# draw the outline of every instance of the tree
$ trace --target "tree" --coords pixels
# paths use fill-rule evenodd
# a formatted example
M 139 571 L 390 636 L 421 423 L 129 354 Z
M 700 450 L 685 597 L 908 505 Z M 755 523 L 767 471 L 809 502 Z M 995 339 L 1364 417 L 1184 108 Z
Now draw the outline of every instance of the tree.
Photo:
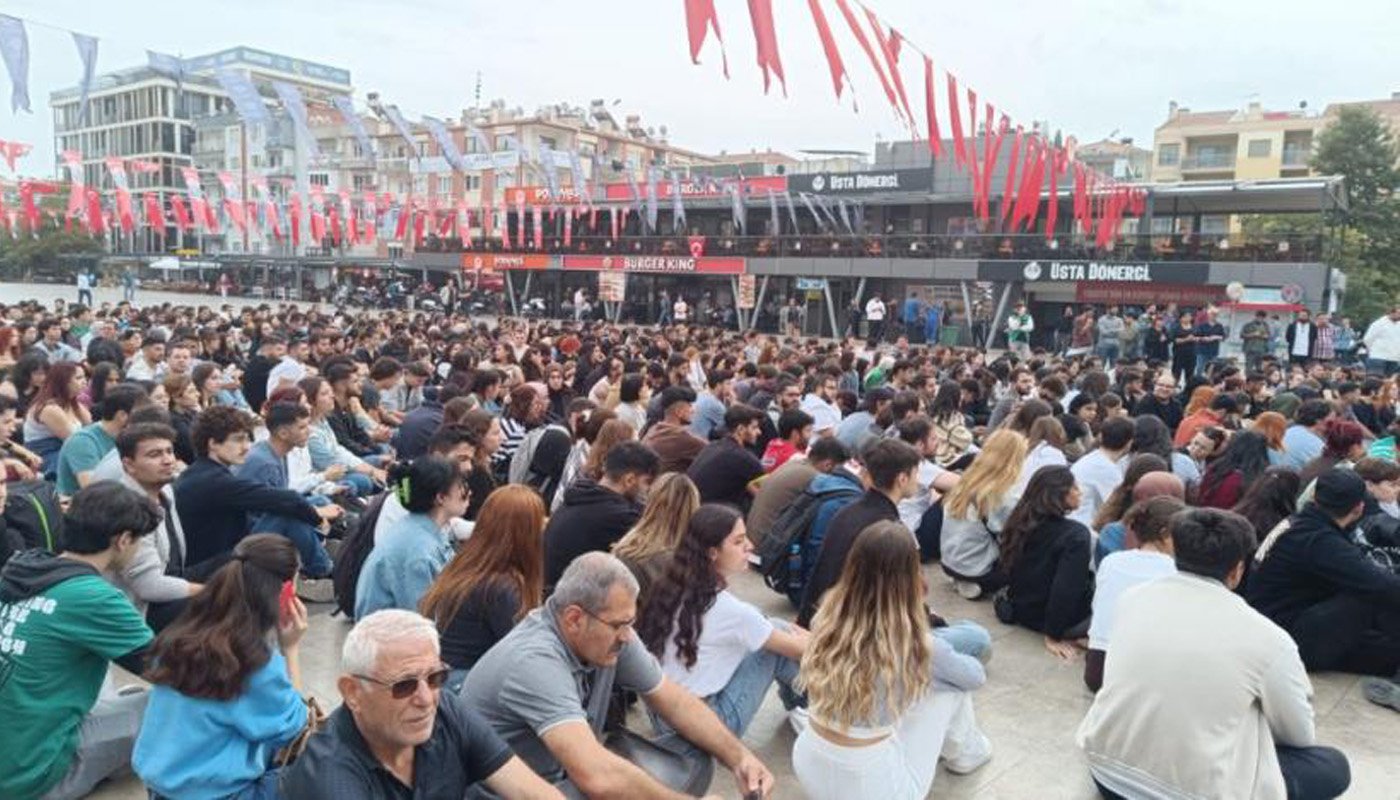
M 56 271 L 64 256 L 101 253 L 103 247 L 102 242 L 83 232 L 65 232 L 58 229 L 44 228 L 37 237 L 23 235 L 17 239 L 0 239 L 0 270 L 7 278 L 19 280 L 31 279 L 37 271 Z
M 1345 299 L 1345 309 L 1355 317 L 1367 320 L 1376 316 L 1400 298 L 1400 202 L 1394 194 L 1400 183 L 1400 145 L 1384 119 L 1367 105 L 1343 106 L 1336 120 L 1318 136 L 1311 166 L 1318 174 L 1344 176 L 1347 195 L 1347 208 L 1334 212 L 1330 221 L 1339 228 L 1340 246 L 1336 248 L 1332 262 L 1348 274 L 1349 286 Z

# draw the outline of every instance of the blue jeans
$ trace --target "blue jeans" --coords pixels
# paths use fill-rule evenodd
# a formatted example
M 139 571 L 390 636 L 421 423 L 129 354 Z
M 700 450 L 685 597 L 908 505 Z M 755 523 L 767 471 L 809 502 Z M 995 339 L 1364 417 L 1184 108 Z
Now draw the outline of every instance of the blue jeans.
M 742 660 L 723 689 L 705 698 L 705 702 L 735 736 L 742 737 L 767 695 L 769 687 L 776 681 L 784 708 L 790 710 L 806 702 L 791 686 L 798 676 L 799 662 L 764 649 L 751 652 Z M 653 713 L 649 712 L 659 738 L 675 732 L 665 721 Z M 772 624 L 780 630 L 788 630 L 788 623 L 774 619 Z
M 1383 360 L 1371 358 L 1367 358 L 1365 363 L 1367 374 L 1379 374 L 1388 377 L 1400 370 L 1400 362 Z
M 339 483 L 346 485 L 351 489 L 353 495 L 357 497 L 367 497 L 375 493 L 375 485 L 373 479 L 369 476 L 361 473 L 351 472 L 347 472 L 341 479 Z
M 281 535 L 291 540 L 299 552 L 301 563 L 301 572 L 309 578 L 329 577 L 332 568 L 331 560 L 321 541 L 318 529 L 305 522 L 288 517 L 263 513 L 254 518 L 251 531 L 257 533 L 273 533 Z
M 1115 363 L 1119 360 L 1121 351 L 1119 341 L 1115 340 L 1105 342 L 1100 342 L 1096 350 L 1097 354 L 1104 360 L 1106 367 Z
M 231 800 L 278 800 L 282 798 L 278 785 L 278 781 L 280 774 L 280 768 L 271 768 L 257 780 L 247 786 L 231 797 Z M 148 797 L 152 800 L 167 800 L 163 796 L 158 795 L 154 790 L 148 790 Z
M 979 624 L 968 620 L 959 620 L 944 627 L 932 629 L 933 635 L 945 641 L 957 652 L 980 660 L 991 647 L 992 642 L 989 632 Z

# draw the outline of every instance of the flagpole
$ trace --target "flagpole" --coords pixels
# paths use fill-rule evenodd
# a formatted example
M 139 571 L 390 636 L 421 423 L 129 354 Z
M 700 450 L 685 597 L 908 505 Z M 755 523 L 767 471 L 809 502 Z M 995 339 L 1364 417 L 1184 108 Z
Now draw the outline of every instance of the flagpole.
M 241 194 L 239 202 L 243 204 L 245 209 L 248 195 L 248 181 L 247 122 L 240 122 L 240 156 Z M 242 230 L 243 250 L 244 254 L 249 254 L 249 232 L 250 224 L 244 224 Z

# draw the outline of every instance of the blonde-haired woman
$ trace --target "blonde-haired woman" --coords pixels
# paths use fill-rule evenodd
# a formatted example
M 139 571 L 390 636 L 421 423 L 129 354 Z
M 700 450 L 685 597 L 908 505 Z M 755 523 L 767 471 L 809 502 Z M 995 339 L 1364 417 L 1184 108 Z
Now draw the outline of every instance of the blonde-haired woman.
M 814 800 L 915 799 L 929 794 L 940 759 L 948 771 L 963 775 L 984 765 L 991 758 L 991 744 L 977 726 L 970 692 L 985 684 L 984 667 L 975 658 L 957 653 L 949 644 L 930 635 L 917 548 L 902 524 L 881 521 L 862 531 L 853 545 L 839 581 L 827 594 L 814 619 L 811 636 L 802 660 L 798 685 L 807 695 L 810 723 L 793 745 L 793 769 L 807 797 Z
M 685 473 L 674 472 L 663 475 L 655 481 L 649 491 L 644 512 L 637 522 L 612 548 L 612 553 L 625 563 L 637 579 L 640 587 L 637 604 L 639 612 L 644 608 L 651 586 L 664 572 L 700 502 L 697 488 Z
M 941 561 L 944 571 L 953 578 L 956 591 L 965 599 L 975 599 L 1000 588 L 1006 581 L 997 564 L 999 553 L 997 537 L 1018 499 L 1016 490 L 1027 453 L 1027 442 L 1023 435 L 1003 428 L 992 434 L 959 483 L 944 499 L 944 519 L 940 537 Z

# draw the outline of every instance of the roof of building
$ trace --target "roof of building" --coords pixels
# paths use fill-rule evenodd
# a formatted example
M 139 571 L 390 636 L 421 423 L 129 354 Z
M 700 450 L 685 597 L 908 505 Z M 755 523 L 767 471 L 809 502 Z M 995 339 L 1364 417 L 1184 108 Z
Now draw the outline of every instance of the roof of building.
M 716 155 L 709 156 L 710 160 L 718 164 L 728 164 L 757 163 L 789 166 L 798 164 L 800 160 L 783 153 L 770 150 L 762 151 L 752 150 L 746 153 L 732 153 L 722 152 Z

